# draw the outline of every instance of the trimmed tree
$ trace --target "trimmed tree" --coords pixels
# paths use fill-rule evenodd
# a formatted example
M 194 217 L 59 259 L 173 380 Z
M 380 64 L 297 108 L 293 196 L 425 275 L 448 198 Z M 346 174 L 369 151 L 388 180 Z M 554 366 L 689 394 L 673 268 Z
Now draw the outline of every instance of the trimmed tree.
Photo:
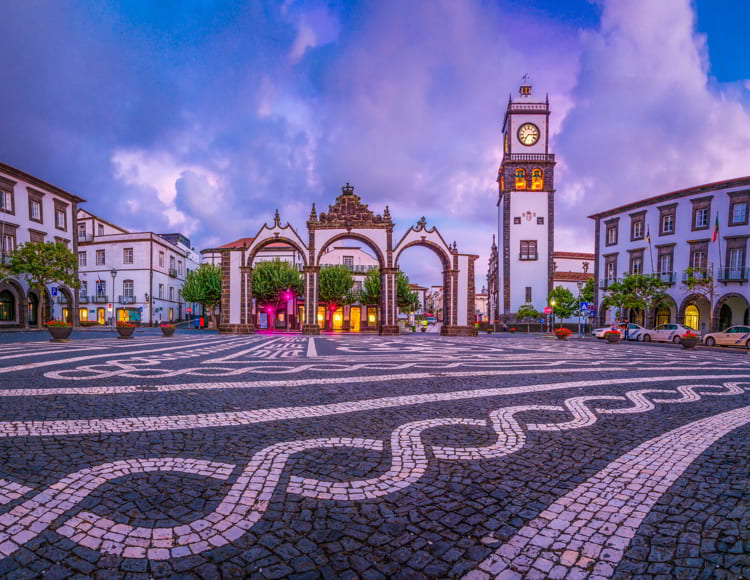
M 403 272 L 399 270 L 396 276 L 397 304 L 402 311 L 412 311 L 416 309 L 419 300 L 418 293 L 410 289 L 409 284 L 409 279 Z M 378 305 L 380 301 L 381 282 L 379 268 L 368 271 L 358 296 L 361 303 L 369 305 Z
M 534 319 L 535 320 L 540 317 L 540 313 L 530 304 L 523 304 L 519 309 L 517 313 L 517 318 L 521 321 L 527 321 L 527 333 L 531 332 L 530 331 L 530 320 Z
M 218 265 L 208 264 L 201 264 L 198 269 L 192 271 L 188 271 L 183 286 L 182 292 L 183 298 L 187 301 L 201 304 L 208 315 L 210 328 L 215 328 L 214 311 L 216 306 L 220 304 L 221 296 L 221 269 Z
M 560 319 L 565 319 L 571 317 L 578 308 L 578 302 L 577 297 L 573 296 L 572 292 L 563 286 L 556 286 L 548 296 L 548 303 L 552 308 L 554 315 Z M 556 304 L 552 304 L 553 300 Z
M 283 261 L 267 261 L 258 263 L 253 269 L 252 284 L 252 294 L 259 306 L 264 306 L 272 309 L 275 318 L 275 312 L 281 303 L 286 301 L 284 293 L 289 291 L 294 292 L 295 297 L 303 293 L 303 283 L 301 274 L 290 263 Z
M 686 275 L 682 284 L 683 289 L 690 292 L 704 297 L 709 303 L 709 332 L 713 331 L 714 325 L 713 317 L 714 299 L 718 293 L 719 285 L 714 278 L 711 270 L 701 269 L 695 269 L 691 267 L 684 271 Z M 699 332 L 700 329 L 693 329 Z
M 580 292 L 581 302 L 593 303 L 595 296 L 595 280 L 593 277 L 588 279 L 583 287 Z
M 329 328 L 329 322 L 330 318 L 328 312 L 334 311 L 341 305 L 350 304 L 357 299 L 352 292 L 352 288 L 354 284 L 352 273 L 346 266 L 340 265 L 335 266 L 325 267 L 321 269 L 319 279 L 319 297 L 321 301 L 325 303 L 327 307 L 326 322 L 326 328 Z
M 666 302 L 669 298 L 664 289 L 666 285 L 659 278 L 640 274 L 626 275 L 622 280 L 614 282 L 607 288 L 607 295 L 602 302 L 602 307 L 615 307 L 619 309 L 621 316 L 622 310 L 626 308 L 645 312 L 649 309 L 658 307 Z
M 37 319 L 40 325 L 43 323 L 43 307 L 47 285 L 53 283 L 77 289 L 81 285 L 76 274 L 77 258 L 64 244 L 49 242 L 28 242 L 18 247 L 11 257 L 10 270 L 12 274 L 25 277 L 30 287 L 36 290 L 40 297 L 37 309 Z

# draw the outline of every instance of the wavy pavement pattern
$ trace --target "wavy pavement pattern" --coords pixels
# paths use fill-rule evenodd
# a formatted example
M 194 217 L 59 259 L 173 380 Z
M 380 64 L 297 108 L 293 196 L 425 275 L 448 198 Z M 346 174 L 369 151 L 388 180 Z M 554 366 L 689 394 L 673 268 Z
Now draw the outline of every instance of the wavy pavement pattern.
M 648 441 L 622 455 L 602 470 L 549 506 L 474 570 L 465 576 L 463 580 L 488 580 L 492 578 L 517 579 L 528 576 L 552 578 L 608 578 L 612 576 L 627 547 L 651 509 L 693 462 L 698 457 L 719 439 L 734 430 L 750 423 L 750 407 L 743 407 L 690 423 Z M 683 394 L 683 403 L 693 399 L 695 392 L 685 390 Z M 641 398 L 644 406 L 649 406 L 641 391 L 635 398 Z
M 322 438 L 273 444 L 255 453 L 214 512 L 184 525 L 159 528 L 133 527 L 83 510 L 57 528 L 56 532 L 88 548 L 133 558 L 168 559 L 200 553 L 232 542 L 252 528 L 265 512 L 290 457 L 305 450 L 342 447 L 384 451 L 383 441 L 358 438 Z M 543 431 L 577 429 L 592 425 L 597 421 L 597 413 L 640 413 L 652 410 L 656 402 L 685 403 L 698 401 L 704 396 L 729 396 L 745 393 L 740 383 L 728 382 L 721 385 L 682 385 L 674 389 L 643 389 L 629 392 L 622 396 L 585 396 L 568 398 L 560 405 L 531 405 L 504 407 L 489 413 L 489 425 L 497 435 L 496 443 L 483 447 L 432 447 L 435 458 L 443 460 L 479 460 L 500 458 L 520 450 L 526 443 L 525 431 L 516 416 L 528 411 L 566 411 L 574 418 L 560 423 L 528 423 L 525 429 Z M 104 483 L 130 474 L 157 471 L 182 472 L 226 480 L 235 468 L 231 465 L 194 459 L 156 458 L 125 460 L 102 464 L 73 473 L 0 516 L 0 557 L 7 557 L 46 529 Z M 391 436 L 391 467 L 383 474 L 374 478 L 344 482 L 335 482 L 291 476 L 285 491 L 313 498 L 352 501 L 381 497 L 400 490 L 416 482 L 427 472 L 428 456 L 420 435 L 427 429 L 448 425 L 489 426 L 483 419 L 444 418 L 407 423 L 397 428 Z M 0 480 L 0 503 L 10 503 L 30 490 L 19 484 Z M 587 403 L 597 400 L 630 402 L 631 407 L 592 410 Z M 643 460 L 638 450 L 649 456 L 649 445 L 645 444 L 623 457 L 636 463 Z M 717 417 L 739 417 L 745 422 L 750 421 L 749 407 Z M 609 488 L 612 477 L 600 474 L 598 489 Z M 680 396 L 676 398 L 646 398 L 658 394 Z M 710 433 L 718 433 L 723 429 L 711 423 Z M 555 511 L 552 506 L 540 518 Z M 699 449 L 698 442 L 688 449 Z M 682 460 L 682 470 L 689 464 Z M 731 420 L 721 425 L 734 425 Z M 494 571 L 495 563 L 487 565 Z

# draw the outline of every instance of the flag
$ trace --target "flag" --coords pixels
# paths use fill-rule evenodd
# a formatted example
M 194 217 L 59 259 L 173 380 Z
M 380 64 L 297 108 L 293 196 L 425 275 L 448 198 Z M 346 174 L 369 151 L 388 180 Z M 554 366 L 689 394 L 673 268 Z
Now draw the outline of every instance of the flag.
M 647 227 L 647 231 L 645 239 L 646 242 L 650 244 L 651 242 L 650 231 L 650 227 Z
M 712 237 L 712 242 L 716 242 L 718 238 L 719 234 L 719 220 L 718 213 L 717 211 L 715 223 L 713 230 Z

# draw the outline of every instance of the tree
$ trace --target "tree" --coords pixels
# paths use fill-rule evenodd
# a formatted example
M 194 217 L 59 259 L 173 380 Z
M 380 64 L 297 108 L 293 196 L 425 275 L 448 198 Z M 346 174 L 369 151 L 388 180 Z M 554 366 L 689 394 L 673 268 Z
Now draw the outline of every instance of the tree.
M 535 320 L 539 319 L 540 313 L 530 304 L 523 304 L 519 309 L 517 313 L 517 318 L 522 321 L 526 319 L 527 325 L 527 333 L 530 332 L 530 320 L 534 319 Z
M 419 300 L 418 293 L 410 289 L 408 277 L 403 272 L 399 270 L 396 275 L 397 304 L 401 310 L 408 311 L 416 309 Z M 380 303 L 380 272 L 378 268 L 368 271 L 358 296 L 361 303 L 371 305 L 375 305 Z
M 259 306 L 269 307 L 274 313 L 281 303 L 287 301 L 286 292 L 293 292 L 295 297 L 303 293 L 303 283 L 301 274 L 288 262 L 275 260 L 258 263 L 254 268 L 252 279 L 252 295 Z
M 64 244 L 49 242 L 28 242 L 18 247 L 11 257 L 10 270 L 12 274 L 25 277 L 30 287 L 36 290 L 40 297 L 37 314 L 37 319 L 41 325 L 43 319 L 43 306 L 47 284 L 56 283 L 73 288 L 81 286 L 76 274 L 77 258 Z
M 221 296 L 221 270 L 218 265 L 206 264 L 201 264 L 198 269 L 192 271 L 188 271 L 183 286 L 182 292 L 183 298 L 187 301 L 201 304 L 208 315 L 209 323 L 209 327 L 215 327 L 214 314 L 216 306 L 220 304 Z
M 319 297 L 322 302 L 326 303 L 328 312 L 335 311 L 341 305 L 346 304 L 350 304 L 357 299 L 352 290 L 354 283 L 353 277 L 351 271 L 345 266 L 339 265 L 322 268 L 319 277 Z M 326 325 L 328 326 L 329 315 L 326 315 Z
M 622 280 L 611 283 L 606 290 L 608 294 L 602 301 L 602 307 L 616 307 L 621 312 L 625 308 L 646 312 L 650 308 L 657 308 L 666 302 L 669 298 L 664 289 L 666 285 L 659 278 L 642 274 L 632 274 L 625 276 Z
M 713 330 L 714 326 L 713 316 L 714 302 L 714 298 L 718 292 L 719 284 L 714 280 L 712 270 L 699 269 L 695 269 L 691 267 L 685 271 L 686 276 L 683 281 L 683 289 L 692 293 L 702 295 L 709 303 L 709 331 Z
M 595 292 L 595 280 L 593 277 L 588 279 L 583 287 L 580 292 L 581 302 L 592 303 L 594 302 Z
M 366 275 L 361 289 L 358 295 L 359 300 L 362 304 L 369 305 L 378 305 L 380 301 L 380 273 L 379 269 L 371 269 Z
M 562 286 L 556 286 L 548 296 L 548 304 L 552 307 L 554 315 L 561 319 L 565 319 L 571 317 L 578 308 L 578 301 L 577 297 L 574 297 L 571 291 Z

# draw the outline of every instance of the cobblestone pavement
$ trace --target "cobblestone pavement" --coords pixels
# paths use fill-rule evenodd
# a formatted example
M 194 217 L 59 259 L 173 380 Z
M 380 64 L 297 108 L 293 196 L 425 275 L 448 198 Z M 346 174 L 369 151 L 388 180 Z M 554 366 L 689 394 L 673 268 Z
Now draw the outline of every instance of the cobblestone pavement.
M 741 578 L 750 576 L 750 360 L 747 353 L 552 339 L 519 335 L 452 339 L 435 336 L 227 336 L 185 332 L 168 339 L 142 331 L 131 341 L 93 333 L 65 344 L 13 339 L 0 346 L 0 578 L 470 578 Z

